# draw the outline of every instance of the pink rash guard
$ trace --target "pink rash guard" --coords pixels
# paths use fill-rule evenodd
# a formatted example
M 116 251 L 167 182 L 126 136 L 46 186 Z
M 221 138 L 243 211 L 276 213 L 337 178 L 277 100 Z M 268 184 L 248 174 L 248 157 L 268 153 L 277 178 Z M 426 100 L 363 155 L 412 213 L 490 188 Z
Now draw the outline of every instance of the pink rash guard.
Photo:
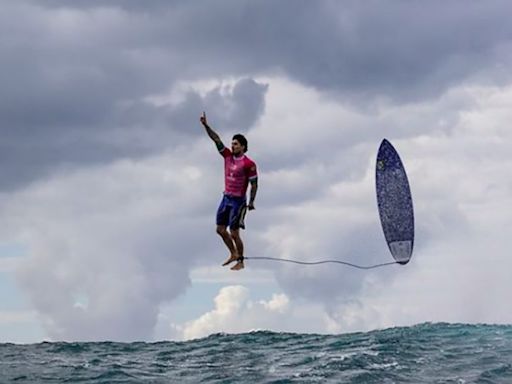
M 256 179 L 258 176 L 255 162 L 244 154 L 239 157 L 234 157 L 230 149 L 225 147 L 218 152 L 224 157 L 225 179 L 225 189 L 224 194 L 237 197 L 245 197 L 249 181 Z

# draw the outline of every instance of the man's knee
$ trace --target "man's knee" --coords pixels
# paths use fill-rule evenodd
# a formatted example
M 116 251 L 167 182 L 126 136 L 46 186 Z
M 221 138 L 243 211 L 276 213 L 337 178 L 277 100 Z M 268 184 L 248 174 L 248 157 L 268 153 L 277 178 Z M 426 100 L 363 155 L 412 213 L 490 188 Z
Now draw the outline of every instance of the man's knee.
M 216 230 L 217 234 L 221 235 L 219 236 L 224 236 L 228 234 L 226 226 L 217 226 Z

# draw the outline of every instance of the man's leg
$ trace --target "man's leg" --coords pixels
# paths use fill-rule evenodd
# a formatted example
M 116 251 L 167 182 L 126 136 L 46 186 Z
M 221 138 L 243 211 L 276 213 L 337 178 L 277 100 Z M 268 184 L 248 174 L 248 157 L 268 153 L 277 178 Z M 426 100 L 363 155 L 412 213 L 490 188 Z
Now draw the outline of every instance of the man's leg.
M 231 235 L 231 237 L 234 243 L 235 244 L 239 259 L 236 265 L 231 268 L 233 270 L 239 270 L 244 268 L 243 256 L 244 254 L 244 246 L 242 240 L 240 236 L 240 230 L 238 229 L 230 229 Z
M 220 235 L 230 252 L 230 255 L 226 261 L 222 264 L 223 266 L 227 265 L 232 262 L 238 260 L 239 256 L 238 252 L 233 239 L 229 232 L 227 231 L 227 227 L 222 225 L 217 225 L 217 233 Z

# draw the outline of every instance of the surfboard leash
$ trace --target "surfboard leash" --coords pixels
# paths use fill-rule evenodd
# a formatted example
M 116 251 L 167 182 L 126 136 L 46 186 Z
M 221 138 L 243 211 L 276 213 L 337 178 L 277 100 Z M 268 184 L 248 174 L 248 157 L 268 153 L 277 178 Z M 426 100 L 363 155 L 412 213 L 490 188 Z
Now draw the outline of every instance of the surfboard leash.
M 333 263 L 340 264 L 355 268 L 367 270 L 396 264 L 401 264 L 396 261 L 367 266 L 359 265 L 344 261 L 338 260 L 324 260 L 308 262 L 283 258 L 265 257 L 244 257 L 244 260 L 267 260 L 285 262 L 293 263 L 303 265 L 317 265 L 329 263 Z

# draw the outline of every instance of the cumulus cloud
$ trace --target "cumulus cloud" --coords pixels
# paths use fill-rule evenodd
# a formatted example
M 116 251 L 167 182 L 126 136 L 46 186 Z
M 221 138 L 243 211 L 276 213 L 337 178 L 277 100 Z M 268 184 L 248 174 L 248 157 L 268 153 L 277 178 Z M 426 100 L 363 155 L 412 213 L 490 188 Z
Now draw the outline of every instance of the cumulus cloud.
M 354 136 L 354 143 L 339 154 L 337 143 L 343 148 L 343 135 L 324 133 L 334 156 L 311 147 L 311 156 L 298 158 L 299 171 L 287 164 L 281 169 L 276 163 L 260 166 L 261 189 L 256 210 L 248 216 L 248 256 L 273 256 L 303 260 L 338 259 L 367 265 L 391 260 L 379 226 L 373 187 L 374 155 L 383 134 L 392 140 L 401 154 L 409 174 L 416 209 L 417 237 L 414 258 L 408 266 L 371 271 L 359 271 L 340 266 L 306 267 L 249 260 L 246 274 L 257 268 L 274 273 L 289 302 L 308 300 L 322 306 L 318 332 L 357 330 L 428 319 L 439 299 L 449 291 L 447 309 L 461 308 L 451 305 L 456 298 L 478 297 L 481 303 L 489 303 L 482 290 L 467 289 L 476 278 L 483 285 L 482 276 L 494 276 L 496 289 L 505 289 L 508 283 L 500 271 L 509 228 L 510 184 L 505 177 L 511 166 L 507 156 L 510 141 L 507 129 L 509 88 L 456 88 L 435 104 L 429 103 L 382 109 L 369 117 L 347 107 L 329 111 L 315 92 L 281 80 L 265 79 L 269 104 L 262 119 L 248 131 L 255 159 L 272 156 L 272 149 L 264 145 L 265 132 L 278 118 L 279 105 L 273 102 L 287 88 L 303 93 L 304 100 L 295 99 L 299 112 L 307 105 L 326 111 L 324 119 L 318 114 L 318 123 L 327 127 L 337 120 L 340 129 L 349 131 L 355 120 L 368 136 Z M 212 144 L 205 137 L 185 148 L 138 160 L 121 160 L 108 166 L 63 173 L 2 200 L 4 236 L 15 236 L 30 244 L 31 260 L 20 270 L 20 278 L 54 339 L 150 339 L 162 304 L 171 301 L 187 288 L 189 271 L 200 263 L 212 263 L 211 250 L 223 260 L 223 248 L 213 229 L 213 213 L 218 196 L 204 191 L 221 191 L 222 170 Z M 223 312 L 242 317 L 239 328 L 222 327 L 230 321 L 214 321 L 215 329 L 193 322 L 175 331 L 183 338 L 189 326 L 194 337 L 217 331 L 241 332 L 256 328 L 283 330 L 282 321 L 254 322 L 245 303 L 238 307 L 214 310 L 209 316 L 218 320 Z M 444 312 L 447 319 L 508 319 L 506 309 L 467 314 L 463 311 Z M 280 127 L 294 131 L 297 148 L 308 144 L 308 124 L 300 125 L 300 114 Z M 298 196 L 283 200 L 280 179 L 273 174 L 294 174 Z M 447 272 L 442 288 L 437 285 L 439 270 L 456 271 L 463 265 L 471 270 L 457 275 Z M 480 264 L 487 245 L 499 263 Z M 255 307 L 274 320 L 277 315 L 269 303 Z M 248 303 L 242 289 L 228 302 Z M 438 114 L 440 119 L 423 120 L 423 116 Z M 283 329 L 305 331 L 309 328 L 291 327 Z M 200 243 L 195 240 L 198 233 L 204 234 Z M 460 106 L 444 113 L 448 105 Z M 382 130 L 370 128 L 386 123 Z M 393 126 L 405 126 L 397 130 L 395 139 Z M 82 194 L 93 186 L 94 193 Z M 338 159 L 346 159 L 354 169 Z M 346 122 L 342 116 L 354 116 Z M 416 127 L 410 133 L 404 127 Z M 293 155 L 293 148 L 283 148 Z M 424 289 L 424 295 L 413 294 Z
M 46 175 L 57 165 L 104 163 L 123 156 L 139 156 L 158 151 L 171 135 L 187 131 L 196 115 L 196 108 L 206 105 L 193 91 L 179 106 L 167 105 L 153 106 L 145 102 L 147 98 L 164 93 L 179 83 L 208 79 L 278 75 L 333 96 L 340 96 L 359 108 L 367 108 L 382 99 L 409 102 L 443 94 L 447 89 L 462 82 L 507 84 L 511 30 L 507 17 L 510 5 L 503 1 L 469 4 L 433 2 L 421 7 L 417 3 L 359 2 L 293 2 L 294 17 L 289 17 L 289 3 L 227 1 L 212 4 L 208 2 L 153 2 L 143 5 L 132 1 L 78 2 L 42 1 L 5 1 L 0 23 L 2 35 L 10 37 L 0 47 L 4 69 L 1 73 L 0 110 L 3 161 L 0 169 L 5 176 L 3 188 L 14 187 Z M 235 110 L 212 94 L 208 98 L 215 107 L 217 120 L 244 129 L 259 116 L 261 109 L 261 89 L 246 81 L 234 89 L 234 101 L 244 106 Z
M 273 256 L 307 260 L 340 259 L 366 265 L 390 260 L 379 226 L 373 187 L 374 155 L 383 136 L 391 140 L 400 153 L 408 171 L 416 212 L 417 236 L 415 256 L 408 267 L 365 272 L 329 267 L 304 268 L 291 265 L 249 262 L 248 267 L 275 274 L 289 302 L 287 312 L 298 309 L 292 303 L 305 299 L 323 305 L 329 321 L 326 327 L 333 331 L 427 319 L 437 303 L 443 303 L 447 319 L 505 321 L 509 315 L 505 307 L 483 296 L 484 288 L 507 289 L 505 252 L 510 225 L 510 119 L 510 46 L 512 27 L 508 19 L 510 4 L 504 1 L 472 3 L 432 1 L 427 5 L 411 2 L 252 2 L 248 1 L 196 2 L 73 1 L 4 1 L 0 21 L 0 56 L 4 59 L 0 79 L 1 184 L 0 189 L 0 242 L 26 244 L 30 258 L 17 264 L 20 284 L 25 288 L 53 339 L 142 339 L 150 337 L 162 305 L 186 290 L 191 269 L 213 262 L 212 253 L 225 254 L 214 231 L 213 215 L 222 187 L 222 169 L 216 152 L 196 120 L 203 109 L 224 139 L 241 130 L 249 136 L 250 156 L 258 162 L 261 184 L 255 210 L 248 215 L 247 256 Z M 226 310 L 254 325 L 243 290 L 237 296 L 221 295 L 229 303 L 246 303 Z M 253 305 L 276 320 L 280 300 Z M 475 310 L 451 305 L 471 292 Z M 218 304 L 210 317 L 220 319 L 226 307 Z M 460 274 L 449 274 L 465 262 L 468 267 Z M 489 250 L 492 262 L 485 264 L 480 257 Z M 13 266 L 4 261 L 0 268 L 11 271 Z
M 512 171 L 512 164 L 508 155 L 512 141 L 507 126 L 511 88 L 465 87 L 455 89 L 436 105 L 424 105 L 434 115 L 437 108 L 442 110 L 456 99 L 464 101 L 448 126 L 440 119 L 437 128 L 428 130 L 425 123 L 410 113 L 410 105 L 398 110 L 386 110 L 386 121 L 395 120 L 399 126 L 404 114 L 412 125 L 423 127 L 428 134 L 415 134 L 397 139 L 395 143 L 408 171 L 412 189 L 416 216 L 416 249 L 412 260 L 408 266 L 361 272 L 341 267 L 309 268 L 290 266 L 280 267 L 277 277 L 286 294 L 292 297 L 306 297 L 322 302 L 332 320 L 331 329 L 339 331 L 360 330 L 426 321 L 510 322 L 512 312 L 497 303 L 510 288 L 510 280 L 504 277 L 503 269 L 509 262 L 507 256 L 507 235 L 510 231 L 511 184 L 507 175 Z M 268 253 L 310 260 L 335 258 L 369 264 L 390 259 L 378 226 L 376 209 L 373 205 L 373 158 L 367 172 L 355 181 L 342 180 L 331 186 L 323 196 L 282 209 L 286 212 L 269 227 L 266 236 Z
M 118 339 L 123 340 L 146 339 L 151 335 L 160 303 L 173 299 L 189 285 L 188 271 L 213 245 L 213 235 L 197 242 L 198 233 L 210 233 L 210 205 L 216 205 L 217 195 L 203 196 L 202 186 L 212 183 L 211 188 L 215 190 L 216 184 L 205 167 L 198 167 L 192 160 L 194 152 L 166 154 L 140 161 L 123 160 L 106 167 L 99 167 L 64 173 L 32 186 L 4 201 L 2 209 L 5 214 L 1 222 L 4 236 L 9 233 L 28 244 L 28 257 L 17 264 L 20 283 L 44 319 L 50 337 L 54 339 Z
M 205 313 L 198 318 L 174 327 L 180 331 L 177 336 L 186 340 L 204 337 L 214 333 L 224 332 L 233 333 L 242 333 L 257 330 L 272 330 L 292 332 L 308 331 L 313 332 L 320 330 L 322 325 L 328 320 L 322 312 L 318 312 L 318 308 L 313 305 L 308 306 L 309 313 L 302 308 L 291 303 L 287 295 L 281 293 L 272 295 L 271 299 L 255 301 L 250 298 L 250 292 L 248 288 L 238 285 L 222 287 L 214 300 L 215 308 Z
M 247 77 L 231 88 L 212 90 L 203 99 L 190 87 L 177 103 L 162 103 L 155 105 L 148 100 L 169 91 L 179 82 L 206 78 L 207 74 L 183 75 L 191 58 L 178 47 L 153 40 L 158 34 L 145 16 L 144 10 L 136 7 L 135 11 L 105 4 L 96 4 L 90 7 L 74 7 L 64 3 L 53 3 L 7 2 L 1 17 L 2 33 L 10 39 L 0 46 L 0 54 L 5 58 L 4 69 L 0 74 L 3 85 L 0 95 L 0 113 L 2 140 L 0 147 L 3 157 L 0 168 L 4 177 L 1 190 L 16 189 L 31 181 L 51 175 L 56 169 L 108 163 L 117 159 L 127 157 L 138 158 L 180 145 L 201 134 L 196 125 L 198 113 L 207 108 L 214 109 L 223 127 L 236 127 L 242 131 L 250 127 L 262 113 L 265 88 Z M 161 25 L 167 24 L 167 19 L 153 14 Z M 148 41 L 153 41 L 156 45 L 148 46 Z
M 178 70 L 187 75 L 217 76 L 228 72 L 239 76 L 248 72 L 257 73 L 282 71 L 295 80 L 311 87 L 362 96 L 366 98 L 378 95 L 401 100 L 437 96 L 449 87 L 469 79 L 480 81 L 509 81 L 506 68 L 511 56 L 506 54 L 512 31 L 506 16 L 511 6 L 505 1 L 474 3 L 432 1 L 427 6 L 414 2 L 400 3 L 377 1 L 363 3 L 351 0 L 341 2 L 323 1 L 312 3 L 307 1 L 274 3 L 270 1 L 228 1 L 213 4 L 206 1 L 191 3 L 186 1 L 162 2 L 158 1 L 144 6 L 132 1 L 78 2 L 72 8 L 67 2 L 57 1 L 43 2 L 25 2 L 35 11 L 57 16 L 67 12 L 99 22 L 101 30 L 86 29 L 93 36 L 107 31 L 108 41 L 93 40 L 100 45 L 107 45 L 114 41 L 118 47 L 130 49 L 130 54 L 147 43 L 143 51 L 151 54 L 149 59 L 141 59 L 142 55 L 133 55 L 145 64 L 141 69 L 150 68 L 164 78 L 163 67 L 155 63 L 154 57 L 164 58 L 170 65 L 172 75 Z M 290 5 L 294 5 L 294 16 L 290 17 Z
M 214 248 L 214 211 L 222 189 L 222 170 L 220 158 L 198 121 L 200 112 L 207 106 L 215 110 L 222 104 L 230 109 L 221 122 L 221 134 L 234 128 L 246 114 L 243 128 L 248 129 L 263 111 L 263 97 L 267 87 L 250 79 L 242 79 L 233 83 L 216 86 L 201 96 L 196 92 L 198 104 L 190 103 L 187 130 L 196 130 L 190 135 L 194 140 L 180 140 L 187 135 L 176 135 L 177 143 L 171 141 L 168 148 L 163 140 L 158 155 L 121 159 L 104 165 L 98 164 L 84 168 L 59 167 L 43 181 L 38 181 L 18 192 L 4 195 L 1 206 L 4 214 L 0 224 L 3 229 L 1 237 L 7 241 L 16 240 L 27 245 L 29 257 L 16 261 L 19 281 L 41 315 L 49 336 L 53 339 L 94 340 L 102 339 L 135 340 L 150 338 L 157 319 L 159 306 L 177 297 L 190 284 L 188 274 L 196 262 L 208 254 L 208 247 Z M 187 104 L 192 91 L 188 91 L 179 105 Z M 197 110 L 192 120 L 193 105 Z M 215 192 L 204 194 L 205 188 Z M 55 166 L 64 159 L 56 159 Z M 201 234 L 202 242 L 195 239 Z M 207 155 L 196 156 L 200 152 Z
M 30 257 L 19 267 L 19 280 L 45 321 L 47 331 L 52 339 L 92 340 L 97 339 L 133 340 L 147 338 L 153 328 L 159 303 L 171 299 L 184 290 L 188 282 L 187 272 L 197 251 L 191 242 L 188 255 L 175 249 L 186 249 L 179 236 L 190 231 L 191 224 L 174 222 L 171 217 L 180 217 L 180 209 L 186 209 L 185 205 L 175 205 L 182 191 L 176 183 L 177 177 L 194 182 L 194 173 L 187 174 L 186 167 L 179 176 L 166 173 L 156 159 L 151 164 L 139 164 L 126 161 L 114 164 L 110 169 L 95 169 L 64 176 L 33 187 L 11 201 L 7 210 L 11 219 L 7 224 L 18 224 L 30 249 Z M 76 200 L 84 189 L 94 191 Z M 138 180 L 137 188 L 125 183 L 130 180 Z

